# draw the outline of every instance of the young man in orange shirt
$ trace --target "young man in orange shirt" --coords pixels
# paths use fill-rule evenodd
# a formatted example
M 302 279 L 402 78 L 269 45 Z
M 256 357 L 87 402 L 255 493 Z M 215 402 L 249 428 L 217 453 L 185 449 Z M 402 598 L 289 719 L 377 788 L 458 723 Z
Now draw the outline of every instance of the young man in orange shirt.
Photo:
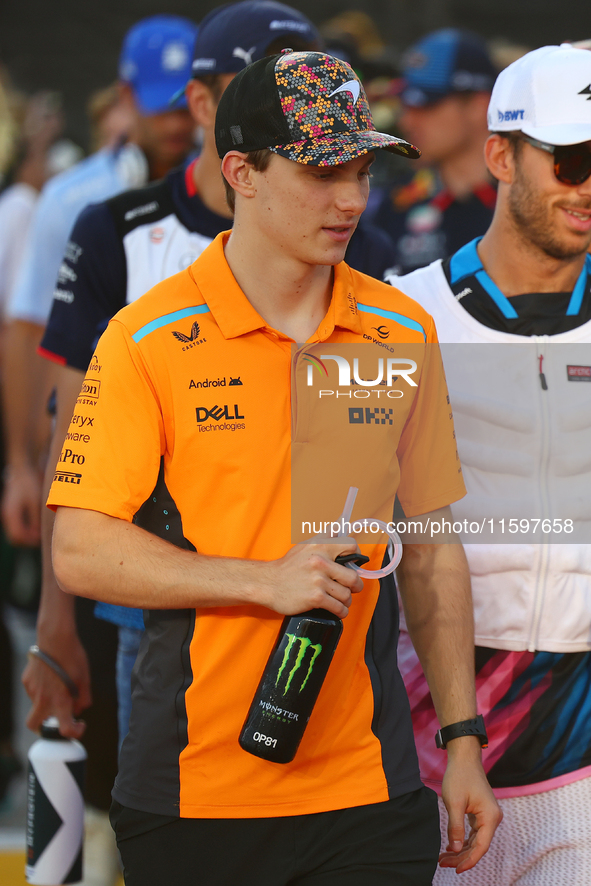
M 178 882 L 212 886 L 240 886 L 430 884 L 439 848 L 435 797 L 420 784 L 408 709 L 396 663 L 397 611 L 392 581 L 365 581 L 334 560 L 359 549 L 350 537 L 293 544 L 291 508 L 298 491 L 298 456 L 313 442 L 309 417 L 323 400 L 306 402 L 296 384 L 317 354 L 383 339 L 418 350 L 419 381 L 386 406 L 368 409 L 344 397 L 336 418 L 360 448 L 383 432 L 384 467 L 407 515 L 444 514 L 448 505 L 464 494 L 432 319 L 414 302 L 345 265 L 343 255 L 366 204 L 373 151 L 382 148 L 416 156 L 417 149 L 395 137 L 376 132 L 361 84 L 349 66 L 324 54 L 287 52 L 251 64 L 230 83 L 219 104 L 215 136 L 230 199 L 236 203 L 234 230 L 219 235 L 191 267 L 160 284 L 114 318 L 98 345 L 76 406 L 77 424 L 92 418 L 92 432 L 84 447 L 64 447 L 48 503 L 58 509 L 54 539 L 54 571 L 64 591 L 145 609 L 146 631 L 135 668 L 130 732 L 123 745 L 112 814 L 129 886 Z M 460 545 L 407 545 L 399 575 L 406 612 L 449 743 L 445 797 L 450 814 L 449 847 L 459 872 L 471 868 L 486 851 L 500 816 L 480 763 L 480 737 L 453 728 L 475 718 L 471 602 L 465 559 Z M 273 764 L 241 749 L 237 738 L 283 617 L 315 608 L 345 619 L 345 629 L 298 752 L 289 764 Z M 376 570 L 384 559 L 384 545 L 372 542 L 362 547 Z M 471 814 L 472 832 L 464 843 L 464 814 Z

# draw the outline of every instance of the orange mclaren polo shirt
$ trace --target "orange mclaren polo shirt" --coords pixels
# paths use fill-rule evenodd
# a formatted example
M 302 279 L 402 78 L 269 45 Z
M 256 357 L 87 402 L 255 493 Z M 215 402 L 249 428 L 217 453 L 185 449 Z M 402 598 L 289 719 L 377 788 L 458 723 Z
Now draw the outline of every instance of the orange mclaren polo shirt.
M 101 339 L 86 375 L 47 503 L 95 510 L 142 526 L 177 545 L 206 555 L 269 560 L 282 557 L 291 546 L 291 451 L 294 432 L 300 446 L 305 435 L 293 395 L 292 378 L 306 362 L 305 379 L 316 383 L 314 360 L 339 368 L 329 357 L 340 343 L 382 342 L 411 344 L 425 350 L 437 340 L 433 321 L 415 302 L 390 287 L 340 264 L 335 267 L 332 300 L 327 313 L 309 342 L 300 346 L 264 322 L 238 287 L 223 255 L 227 233 L 219 236 L 187 270 L 169 278 L 115 316 Z M 296 757 L 289 765 L 267 762 L 240 749 L 238 737 L 283 617 L 258 606 L 145 612 L 146 630 L 133 676 L 130 732 L 124 742 L 113 797 L 125 806 L 156 814 L 212 818 L 270 817 L 319 812 L 383 801 L 421 787 L 407 699 L 396 663 L 398 613 L 393 581 L 365 581 L 344 622 L 344 631 Z M 407 516 L 441 507 L 464 496 L 444 378 L 426 356 L 401 400 L 403 421 L 392 408 L 345 396 L 338 398 L 354 431 L 377 426 L 394 435 L 392 456 L 400 472 L 399 495 Z M 361 549 L 371 557 L 370 569 L 381 566 L 384 544 L 368 544 Z

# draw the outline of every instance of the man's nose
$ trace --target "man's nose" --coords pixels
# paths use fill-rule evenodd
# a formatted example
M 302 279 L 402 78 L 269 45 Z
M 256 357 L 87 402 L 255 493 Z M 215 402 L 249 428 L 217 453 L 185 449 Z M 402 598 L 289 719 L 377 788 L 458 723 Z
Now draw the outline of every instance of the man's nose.
M 366 207 L 369 189 L 368 182 L 366 178 L 360 181 L 356 176 L 355 180 L 342 182 L 340 183 L 336 202 L 337 207 L 340 211 L 347 212 L 353 215 L 360 215 Z

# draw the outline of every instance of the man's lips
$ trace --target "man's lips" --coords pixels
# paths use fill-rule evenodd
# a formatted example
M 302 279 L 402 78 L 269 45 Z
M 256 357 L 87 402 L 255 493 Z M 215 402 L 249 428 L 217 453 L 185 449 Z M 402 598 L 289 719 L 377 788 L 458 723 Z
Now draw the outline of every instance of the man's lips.
M 570 227 L 575 230 L 582 232 L 587 232 L 591 230 L 591 208 L 570 207 L 562 206 L 561 208 Z
M 349 224 L 347 225 L 342 225 L 326 226 L 322 229 L 336 242 L 346 242 L 351 236 L 357 224 Z

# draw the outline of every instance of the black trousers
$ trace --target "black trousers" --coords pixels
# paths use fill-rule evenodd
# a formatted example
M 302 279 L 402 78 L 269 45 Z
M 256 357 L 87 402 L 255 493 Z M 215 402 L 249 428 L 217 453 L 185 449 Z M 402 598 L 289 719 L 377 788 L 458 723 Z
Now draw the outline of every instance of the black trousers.
M 284 886 L 430 886 L 436 867 L 440 844 L 436 795 L 426 787 L 390 801 L 354 808 L 307 815 L 261 819 L 170 819 L 130 810 L 114 802 L 111 815 L 123 863 L 126 886 Z

